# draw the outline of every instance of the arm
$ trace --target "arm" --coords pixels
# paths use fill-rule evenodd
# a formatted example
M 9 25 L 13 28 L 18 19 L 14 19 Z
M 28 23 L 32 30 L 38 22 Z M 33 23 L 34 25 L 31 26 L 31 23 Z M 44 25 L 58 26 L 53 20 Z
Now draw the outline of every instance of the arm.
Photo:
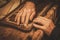
M 47 35 L 50 35 L 53 30 L 55 27 L 54 22 L 52 20 L 53 16 L 55 13 L 55 11 L 57 7 L 55 6 L 53 7 L 48 11 L 46 16 L 45 17 L 39 16 L 35 19 L 32 21 L 41 25 L 40 26 L 36 24 L 32 24 L 37 28 L 39 28 L 43 30 Z

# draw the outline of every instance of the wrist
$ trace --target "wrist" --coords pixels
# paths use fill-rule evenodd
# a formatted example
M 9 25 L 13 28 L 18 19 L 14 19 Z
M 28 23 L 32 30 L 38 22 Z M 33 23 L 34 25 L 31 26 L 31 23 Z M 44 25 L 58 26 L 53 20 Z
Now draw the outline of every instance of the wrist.
M 29 2 L 29 1 L 25 3 L 25 7 L 26 6 L 30 8 L 32 7 L 33 9 L 35 6 L 36 5 L 32 2 Z

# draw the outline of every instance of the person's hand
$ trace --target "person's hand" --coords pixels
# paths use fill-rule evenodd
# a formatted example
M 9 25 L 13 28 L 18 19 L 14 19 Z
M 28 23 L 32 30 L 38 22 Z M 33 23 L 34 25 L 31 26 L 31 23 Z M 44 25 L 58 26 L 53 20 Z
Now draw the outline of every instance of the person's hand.
M 46 32 L 47 35 L 50 35 L 55 26 L 54 27 L 54 23 L 52 22 L 53 21 L 44 17 L 40 17 L 42 16 L 36 18 L 32 21 L 34 22 L 33 25 L 35 27 L 41 29 Z M 36 25 L 36 23 L 37 23 L 37 24 Z
M 15 21 L 17 21 L 17 25 L 20 25 L 21 23 L 24 24 L 28 24 L 29 21 L 33 21 L 32 20 L 35 14 L 35 4 L 31 2 L 26 2 L 26 3 L 22 9 L 18 12 L 15 18 Z

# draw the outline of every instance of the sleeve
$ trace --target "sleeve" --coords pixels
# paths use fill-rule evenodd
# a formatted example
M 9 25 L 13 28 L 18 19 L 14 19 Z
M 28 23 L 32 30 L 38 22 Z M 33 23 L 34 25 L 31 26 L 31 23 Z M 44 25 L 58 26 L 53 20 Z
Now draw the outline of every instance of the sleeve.
M 60 38 L 60 5 L 57 10 L 57 14 L 56 12 L 57 17 L 56 20 L 57 18 L 56 25 L 56 26 L 52 32 L 49 38 L 51 40 L 59 40 Z
M 56 11 L 58 6 L 57 5 L 53 5 L 49 10 L 46 15 L 45 17 L 47 18 L 48 16 L 48 19 L 52 20 L 52 21 L 48 28 L 43 31 L 46 33 L 49 37 L 56 26 L 56 22 L 57 18 L 56 15 Z

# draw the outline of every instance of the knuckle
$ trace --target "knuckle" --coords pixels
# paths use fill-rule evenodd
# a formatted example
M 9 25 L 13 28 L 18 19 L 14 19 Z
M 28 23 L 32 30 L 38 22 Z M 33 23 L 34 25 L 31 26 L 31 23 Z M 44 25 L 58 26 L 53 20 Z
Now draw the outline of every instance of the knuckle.
M 50 20 L 48 20 L 50 24 L 51 22 L 53 21 L 49 19 Z

